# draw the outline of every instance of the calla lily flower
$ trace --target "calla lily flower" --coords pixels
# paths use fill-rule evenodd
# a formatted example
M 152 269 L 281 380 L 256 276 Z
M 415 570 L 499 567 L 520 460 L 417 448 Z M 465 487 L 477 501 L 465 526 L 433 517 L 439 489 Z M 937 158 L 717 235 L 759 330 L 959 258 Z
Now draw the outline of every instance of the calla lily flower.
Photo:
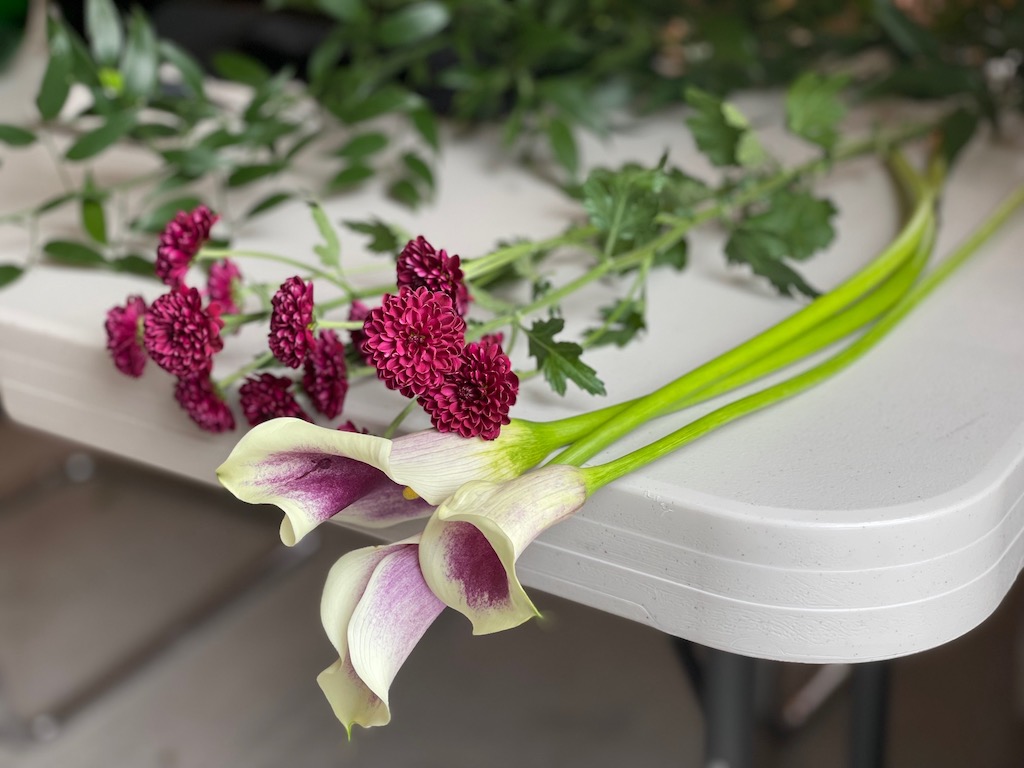
M 216 473 L 221 483 L 238 498 L 246 502 L 275 504 L 286 513 L 281 529 L 281 540 L 290 547 L 325 520 L 336 518 L 376 527 L 430 515 L 433 506 L 450 496 L 467 481 L 484 478 L 498 481 L 517 476 L 544 458 L 553 446 L 535 438 L 535 430 L 529 423 L 512 421 L 497 439 L 489 441 L 430 430 L 402 436 L 392 440 L 372 435 L 328 429 L 294 418 L 277 418 L 252 428 L 238 443 Z M 415 494 L 403 493 L 408 486 Z
M 389 689 L 398 671 L 422 636 L 445 607 L 424 583 L 418 560 L 418 536 L 394 544 L 363 548 L 346 553 L 333 566 L 327 578 L 321 604 L 321 617 L 326 633 L 338 652 L 340 659 L 318 675 L 317 681 L 337 716 L 350 736 L 353 724 L 368 727 L 384 725 L 390 721 Z
M 515 627 L 539 614 L 517 578 L 515 563 L 526 547 L 544 530 L 575 513 L 585 501 L 589 492 L 583 471 L 570 465 L 549 465 L 504 482 L 473 481 L 466 484 L 435 510 L 421 536 L 419 555 L 422 572 L 428 586 L 440 600 L 469 618 L 475 634 L 487 634 Z

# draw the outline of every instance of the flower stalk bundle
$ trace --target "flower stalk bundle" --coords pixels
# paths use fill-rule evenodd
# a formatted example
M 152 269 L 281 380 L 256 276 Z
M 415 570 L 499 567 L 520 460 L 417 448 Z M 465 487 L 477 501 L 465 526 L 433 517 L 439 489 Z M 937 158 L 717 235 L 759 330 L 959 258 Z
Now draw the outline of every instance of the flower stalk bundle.
M 370 524 L 427 517 L 422 533 L 397 543 L 357 550 L 343 556 L 329 574 L 322 602 L 322 621 L 340 658 L 317 678 L 335 713 L 346 729 L 387 724 L 390 719 L 389 688 L 403 662 L 445 606 L 461 612 L 471 621 L 475 635 L 512 629 L 539 613 L 516 576 L 515 563 L 527 546 L 546 529 L 576 513 L 598 489 L 675 451 L 715 429 L 818 385 L 862 357 L 979 248 L 1024 202 L 1024 186 L 1017 188 L 953 254 L 922 278 L 937 236 L 936 206 L 945 171 L 940 157 L 923 177 L 896 152 L 889 163 L 910 205 L 908 220 L 892 243 L 863 269 L 778 324 L 641 398 L 554 422 L 538 423 L 513 419 L 495 440 L 467 439 L 434 431 L 403 435 L 392 440 L 359 433 L 328 430 L 293 419 L 277 419 L 261 425 L 242 438 L 217 473 L 223 484 L 245 502 L 278 504 L 287 515 L 282 530 L 308 530 L 330 518 Z M 821 351 L 853 333 L 855 339 L 827 358 L 788 378 L 730 402 L 643 447 L 601 464 L 586 463 L 643 423 L 743 386 Z M 396 499 L 387 517 L 367 518 L 357 483 L 348 481 L 360 471 L 371 474 Z

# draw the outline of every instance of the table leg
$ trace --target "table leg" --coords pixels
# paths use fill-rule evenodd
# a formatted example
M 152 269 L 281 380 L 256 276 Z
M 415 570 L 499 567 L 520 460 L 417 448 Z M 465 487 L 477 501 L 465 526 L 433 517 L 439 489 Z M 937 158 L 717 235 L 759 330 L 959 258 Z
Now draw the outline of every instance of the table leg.
M 888 662 L 872 662 L 854 665 L 851 678 L 852 712 L 850 734 L 850 768 L 880 768 L 884 765 L 886 730 L 888 715 L 888 697 L 890 669 Z
M 752 763 L 754 720 L 755 659 L 708 648 L 703 671 L 703 690 L 702 701 L 705 720 L 705 768 L 751 768 Z

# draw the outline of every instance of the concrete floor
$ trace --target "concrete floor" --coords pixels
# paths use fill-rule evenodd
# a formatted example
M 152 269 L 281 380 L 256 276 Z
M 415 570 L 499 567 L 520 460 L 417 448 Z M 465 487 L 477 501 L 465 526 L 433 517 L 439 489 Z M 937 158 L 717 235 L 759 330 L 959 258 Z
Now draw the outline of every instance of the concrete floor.
M 702 765 L 701 713 L 668 639 L 651 629 L 542 594 L 534 595 L 547 618 L 502 635 L 474 638 L 463 619 L 447 612 L 429 631 L 392 688 L 394 722 L 385 728 L 357 731 L 348 743 L 313 680 L 333 655 L 319 625 L 318 602 L 325 574 L 338 555 L 368 540 L 332 527 L 313 556 L 184 635 L 144 667 L 77 715 L 49 742 L 0 741 L 0 768 L 262 768 L 338 766 L 439 768 L 537 766 L 628 766 L 692 768 Z M 235 503 L 227 495 L 100 458 L 93 479 L 67 486 L 47 468 L 60 467 L 74 447 L 0 421 L 0 704 L 22 715 L 50 707 L 151 638 L 160 628 L 274 547 L 278 515 Z M 888 767 L 894 768 L 1021 768 L 1024 764 L 1024 683 L 1024 591 L 1018 586 L 994 617 L 977 630 L 947 646 L 894 663 Z M 757 768 L 819 768 L 845 765 L 848 692 L 842 688 L 802 730 L 787 737 L 764 725 L 756 733 Z M 798 686 L 814 669 L 797 665 L 765 665 L 769 701 Z

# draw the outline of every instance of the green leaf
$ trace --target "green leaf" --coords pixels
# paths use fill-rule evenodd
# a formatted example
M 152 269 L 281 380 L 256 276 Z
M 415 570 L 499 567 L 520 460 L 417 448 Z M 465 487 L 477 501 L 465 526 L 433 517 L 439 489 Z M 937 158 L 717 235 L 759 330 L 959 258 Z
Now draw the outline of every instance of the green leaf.
M 354 164 L 346 167 L 340 171 L 332 178 L 327 187 L 330 191 L 335 192 L 345 190 L 357 185 L 370 178 L 375 174 L 371 167 L 360 164 Z
M 268 211 L 295 197 L 292 193 L 284 192 L 278 192 L 267 196 L 262 199 L 246 212 L 245 217 L 251 218 Z
M 928 31 L 915 23 L 889 0 L 871 0 L 869 7 L 871 14 L 895 46 L 908 58 L 924 58 L 933 59 L 939 57 L 939 45 L 937 39 Z
M 140 255 L 134 254 L 131 254 L 113 259 L 109 263 L 110 268 L 117 272 L 132 274 L 157 279 L 155 272 L 155 266 L 153 262 Z
M 804 260 L 831 243 L 835 235 L 831 221 L 837 212 L 830 200 L 817 198 L 806 192 L 795 192 L 782 190 L 771 197 L 768 210 L 745 219 L 740 226 L 754 233 L 762 233 L 772 236 L 785 245 L 785 258 Z
M 72 56 L 71 43 L 67 33 L 59 22 L 49 21 L 49 60 L 36 99 L 36 104 L 41 116 L 45 120 L 52 120 L 58 116 L 68 96 L 72 80 Z
M 306 69 L 310 83 L 315 90 L 320 87 L 339 64 L 346 48 L 346 40 L 337 33 L 345 30 L 340 25 L 334 32 L 326 37 L 311 53 L 306 64 Z
M 105 213 L 101 200 L 94 196 L 87 196 L 82 198 L 81 216 L 84 229 L 95 242 L 102 244 L 107 244 L 107 233 Z
M 85 15 L 85 30 L 95 59 L 102 66 L 115 66 L 120 56 L 123 43 L 123 33 L 120 16 L 112 0 L 86 0 Z
M 79 266 L 94 266 L 106 263 L 103 255 L 91 247 L 77 242 L 60 240 L 54 240 L 44 244 L 43 251 L 55 262 L 68 265 Z
M 396 228 L 378 219 L 374 218 L 366 221 L 345 220 L 344 224 L 350 229 L 356 232 L 367 235 L 371 238 L 366 247 L 372 252 L 392 254 L 398 251 L 403 241 L 403 234 Z
M 846 109 L 839 95 L 848 82 L 848 78 L 841 75 L 826 76 L 808 71 L 795 81 L 787 91 L 785 104 L 787 125 L 790 131 L 799 136 L 830 151 L 834 148 L 839 136 L 838 127 L 845 114 Z
M 58 195 L 44 202 L 34 209 L 33 213 L 40 215 L 56 209 L 80 197 L 79 192 L 73 191 Z
M 182 196 L 164 202 L 142 215 L 132 223 L 132 227 L 137 230 L 151 233 L 160 232 L 171 219 L 180 212 L 192 210 L 203 202 L 198 196 Z
M 176 45 L 166 40 L 160 40 L 158 44 L 158 51 L 161 59 L 177 69 L 182 78 L 182 82 L 195 96 L 202 97 L 204 93 L 204 74 L 202 69 L 192 56 Z
M 422 196 L 419 190 L 413 182 L 405 178 L 401 178 L 392 183 L 387 189 L 387 193 L 390 198 L 410 208 L 415 208 L 422 200 Z
M 377 38 L 381 45 L 390 48 L 396 48 L 408 45 L 427 38 L 439 32 L 447 26 L 450 20 L 449 11 L 442 2 L 418 2 L 406 6 L 386 17 L 377 28 Z
M 180 175 L 190 178 L 196 178 L 222 166 L 223 161 L 215 148 L 204 146 L 200 144 L 185 150 L 168 150 L 161 153 L 166 163 L 178 169 Z
M 686 268 L 688 261 L 688 244 L 686 240 L 681 240 L 670 248 L 658 252 L 654 259 L 654 266 L 668 266 L 678 271 L 682 271 Z
M 414 110 L 410 115 L 414 127 L 427 144 L 436 152 L 440 150 L 440 143 L 437 122 L 435 114 L 428 108 Z
M 422 105 L 422 99 L 414 93 L 395 85 L 386 85 L 375 90 L 372 94 L 353 103 L 347 104 L 341 109 L 339 116 L 345 123 L 354 124 L 376 118 L 388 113 L 409 111 Z
M 268 164 L 259 164 L 242 166 L 233 171 L 228 178 L 227 183 L 228 187 L 238 187 L 246 185 L 263 178 L 280 172 L 284 166 L 282 163 L 270 163 Z
M 347 22 L 353 22 L 365 17 L 366 11 L 364 4 L 361 0 L 315 0 L 316 6 L 332 17 L 340 21 Z
M 758 232 L 746 229 L 741 226 L 733 231 L 725 247 L 727 257 L 731 263 L 749 265 L 755 274 L 767 278 L 780 293 L 792 296 L 795 290 L 813 299 L 819 293 L 811 286 L 794 270 L 783 262 L 787 251 L 785 243 L 771 234 Z
M 335 155 L 356 161 L 377 153 L 384 149 L 388 144 L 389 140 L 386 134 L 379 132 L 366 132 L 354 136 L 334 152 Z
M 616 244 L 629 245 L 652 237 L 657 229 L 655 219 L 660 209 L 660 197 L 666 176 L 659 170 L 645 169 L 633 164 L 628 164 L 616 171 L 600 168 L 592 170 L 582 187 L 582 203 L 592 224 L 598 227 L 604 236 L 615 238 Z M 622 249 L 615 247 L 611 252 L 616 253 Z
M 340 266 L 341 245 L 335 230 L 321 206 L 315 202 L 310 202 L 309 206 L 315 223 L 325 244 L 314 246 L 314 251 L 325 266 L 336 268 Z
M 170 125 L 162 123 L 146 123 L 137 125 L 131 132 L 132 136 L 141 140 L 147 141 L 175 137 L 179 136 L 180 131 L 174 127 Z
M 604 395 L 606 392 L 603 384 L 594 370 L 581 361 L 582 347 L 574 342 L 562 341 L 555 341 L 554 336 L 564 329 L 564 320 L 560 318 L 551 318 L 535 322 L 531 328 L 522 328 L 528 339 L 528 351 L 537 361 L 537 365 L 554 391 L 561 395 L 565 395 L 567 380 L 571 380 L 583 390 L 592 394 Z
M 128 39 L 121 65 L 121 71 L 124 77 L 124 92 L 129 96 L 145 101 L 153 93 L 158 81 L 158 73 L 159 55 L 155 33 L 146 15 L 137 6 L 133 11 L 129 22 Z
M 0 124 L 0 141 L 10 146 L 28 146 L 35 142 L 36 138 L 35 134 L 23 128 L 8 124 Z
M 214 71 L 225 79 L 256 87 L 263 85 L 270 79 L 270 73 L 262 63 L 252 57 L 236 52 L 225 51 L 216 54 L 213 58 L 212 63 Z
M 736 146 L 735 160 L 742 168 L 755 168 L 765 163 L 770 157 L 758 138 L 751 128 L 748 120 L 739 109 L 729 102 L 722 102 L 722 112 L 729 125 L 740 130 L 741 134 Z
M 737 148 L 745 130 L 731 123 L 724 111 L 722 101 L 706 92 L 694 87 L 688 87 L 685 96 L 687 102 L 693 111 L 686 121 L 701 152 L 716 166 L 734 165 L 737 161 Z
M 939 129 L 941 146 L 940 150 L 948 168 L 952 167 L 960 153 L 969 142 L 976 130 L 979 122 L 977 112 L 960 107 L 944 119 Z
M 19 278 L 24 272 L 24 268 L 17 265 L 9 264 L 0 264 L 0 287 L 6 286 Z
M 80 161 L 92 157 L 111 146 L 131 130 L 135 126 L 136 116 L 134 112 L 122 112 L 112 114 L 104 124 L 99 127 L 80 136 L 68 149 L 65 156 L 69 161 Z
M 621 299 L 613 305 L 601 308 L 600 313 L 602 318 L 605 322 L 602 326 L 588 330 L 585 334 L 584 338 L 587 345 L 592 347 L 613 344 L 619 347 L 625 346 L 641 331 L 646 330 L 645 317 L 645 304 L 642 300 L 634 299 Z
M 557 161 L 574 177 L 578 172 L 578 149 L 571 130 L 566 122 L 559 118 L 552 118 L 547 122 L 546 131 L 547 137 L 553 153 Z
M 410 173 L 422 182 L 428 189 L 433 190 L 435 186 L 435 181 L 433 173 L 429 165 L 418 155 L 412 152 L 408 152 L 402 155 L 403 163 Z

